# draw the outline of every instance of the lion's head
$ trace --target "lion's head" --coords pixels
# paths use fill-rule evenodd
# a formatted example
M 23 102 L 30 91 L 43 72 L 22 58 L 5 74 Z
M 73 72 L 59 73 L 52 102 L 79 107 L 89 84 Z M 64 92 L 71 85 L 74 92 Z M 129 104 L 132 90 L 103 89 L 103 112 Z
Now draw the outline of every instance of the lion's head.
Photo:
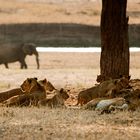
M 47 81 L 46 77 L 45 79 L 39 81 L 40 84 L 43 85 L 46 91 L 51 91 L 55 90 L 55 87 L 50 83 L 52 82 Z
M 27 78 L 22 84 L 20 87 L 21 87 L 22 91 L 29 93 L 30 93 L 33 88 L 36 87 L 37 87 L 38 84 L 37 79 L 38 78 Z
M 69 96 L 67 92 L 68 91 L 65 91 L 62 87 L 60 90 L 60 94 L 63 99 L 65 100 L 69 98 Z
M 96 78 L 97 83 L 101 83 L 101 82 L 105 81 L 105 76 L 101 75 L 97 75 L 97 80 Z
M 96 78 L 97 83 L 101 83 L 108 80 L 112 80 L 113 79 L 104 75 L 97 75 L 97 80 Z
M 119 90 L 129 88 L 131 86 L 129 84 L 130 76 L 125 76 L 121 77 L 121 78 L 116 80 L 115 83 Z

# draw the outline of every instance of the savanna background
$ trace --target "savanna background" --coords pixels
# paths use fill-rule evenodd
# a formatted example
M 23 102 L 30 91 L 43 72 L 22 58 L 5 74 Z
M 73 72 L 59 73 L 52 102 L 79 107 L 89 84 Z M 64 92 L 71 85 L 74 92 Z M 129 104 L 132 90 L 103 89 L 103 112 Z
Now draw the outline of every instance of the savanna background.
M 71 47 L 75 46 L 77 47 L 100 46 L 100 27 L 101 1 L 99 0 L 22 0 L 0 0 L 0 44 L 10 44 L 22 42 L 31 42 L 35 43 L 39 46 Z M 12 140 L 19 139 L 37 139 L 35 140 L 58 139 L 70 140 L 77 139 L 89 140 L 96 139 L 126 139 L 135 140 L 140 138 L 140 111 L 138 110 L 134 112 L 115 112 L 111 114 L 107 114 L 99 115 L 99 112 L 79 109 L 75 108 L 76 109 L 67 108 L 69 109 L 50 109 L 46 107 L 38 108 L 35 107 L 25 108 L 12 107 L 10 108 L 0 107 L 0 139 L 4 140 L 8 139 Z M 70 89 L 70 99 L 65 103 L 73 105 L 76 103 L 76 95 L 82 90 L 92 86 L 96 83 L 96 78 L 100 71 L 100 53 L 77 53 L 43 52 L 39 52 L 40 60 L 40 69 L 36 70 L 36 64 L 34 56 L 27 56 L 26 60 L 29 69 L 25 70 L 21 70 L 18 62 L 9 64 L 10 69 L 5 69 L 4 65 L 0 65 L 0 91 L 5 91 L 17 87 L 28 77 L 38 77 L 38 79 L 42 79 L 47 78 L 55 87 L 59 89 L 62 87 L 66 89 Z M 140 0 L 128 0 L 128 11 L 130 28 L 129 29 L 130 46 L 135 46 L 140 47 Z M 130 74 L 132 78 L 140 78 L 140 52 L 130 52 Z

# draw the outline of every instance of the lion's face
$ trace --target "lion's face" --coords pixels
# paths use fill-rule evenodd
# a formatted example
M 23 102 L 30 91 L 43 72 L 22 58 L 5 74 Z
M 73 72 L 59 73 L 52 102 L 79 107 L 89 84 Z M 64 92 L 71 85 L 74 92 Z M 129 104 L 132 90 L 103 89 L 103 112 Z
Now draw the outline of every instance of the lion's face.
M 69 98 L 69 96 L 67 92 L 62 88 L 60 89 L 60 93 L 63 99 L 65 100 Z
M 103 82 L 104 80 L 105 82 L 105 76 L 101 75 L 97 75 L 97 77 L 96 81 L 99 83 Z
M 27 78 L 22 84 L 20 87 L 21 87 L 22 91 L 26 92 L 30 92 L 31 88 L 36 85 L 37 85 L 37 78 Z
M 40 80 L 39 83 L 44 86 L 45 90 L 51 91 L 55 90 L 55 88 L 50 82 L 45 79 L 44 80 Z
M 113 80 L 111 79 L 113 78 L 102 75 L 97 75 L 97 77 L 96 81 L 99 83 L 101 83 L 108 80 Z
M 128 88 L 129 86 L 129 79 L 127 77 L 123 77 L 119 79 L 116 81 L 116 84 L 119 89 Z

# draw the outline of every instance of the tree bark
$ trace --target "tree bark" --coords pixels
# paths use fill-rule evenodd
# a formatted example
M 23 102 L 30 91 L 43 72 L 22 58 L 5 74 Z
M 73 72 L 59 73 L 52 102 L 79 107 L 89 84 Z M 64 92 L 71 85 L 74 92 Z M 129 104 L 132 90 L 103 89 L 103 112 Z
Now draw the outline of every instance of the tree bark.
M 100 67 L 100 74 L 106 77 L 116 79 L 114 78 L 119 78 L 121 74 L 122 75 L 129 76 L 129 52 L 128 33 L 128 17 L 126 17 L 127 0 L 102 0 L 102 4 L 101 23 L 101 48 Z

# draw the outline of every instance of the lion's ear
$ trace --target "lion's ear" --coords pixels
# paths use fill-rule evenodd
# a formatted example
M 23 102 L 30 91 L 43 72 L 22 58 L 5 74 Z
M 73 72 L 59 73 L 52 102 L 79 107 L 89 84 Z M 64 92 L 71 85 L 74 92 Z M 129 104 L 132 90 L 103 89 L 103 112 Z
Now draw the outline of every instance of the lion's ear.
M 47 83 L 47 79 L 46 78 L 42 80 L 43 83 Z
M 64 90 L 62 87 L 60 90 L 60 92 L 61 94 Z
M 129 81 L 131 77 L 131 76 L 129 74 L 128 79 Z
M 38 80 L 38 78 L 36 77 L 33 78 L 36 80 Z
M 32 82 L 31 78 L 27 78 L 27 80 L 30 84 Z
M 116 79 L 114 83 L 115 85 L 120 81 L 117 80 Z

